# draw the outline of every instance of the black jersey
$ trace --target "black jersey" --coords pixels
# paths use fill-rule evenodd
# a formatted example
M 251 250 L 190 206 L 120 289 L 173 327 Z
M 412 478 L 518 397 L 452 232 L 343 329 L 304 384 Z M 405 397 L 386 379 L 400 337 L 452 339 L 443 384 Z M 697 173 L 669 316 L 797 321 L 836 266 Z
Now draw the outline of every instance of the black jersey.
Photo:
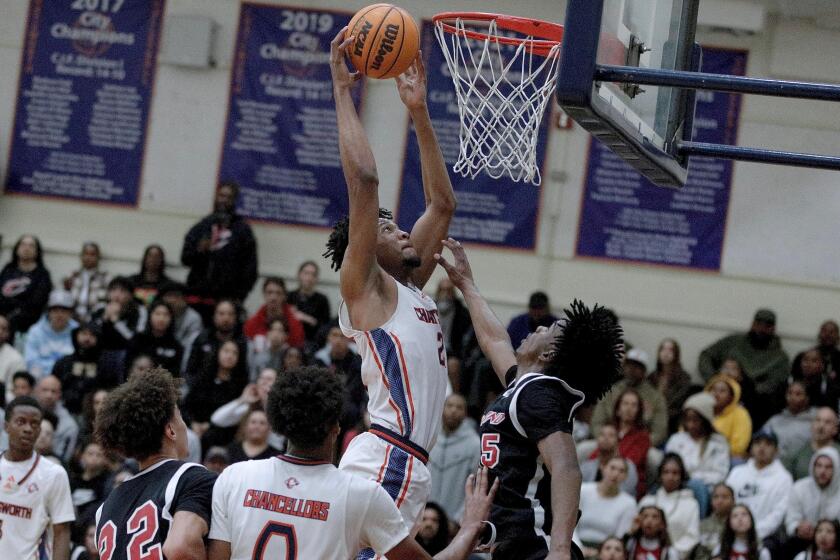
M 163 559 L 162 548 L 168 534 L 169 528 L 176 512 L 187 511 L 200 515 L 210 526 L 212 497 L 212 491 L 216 475 L 201 465 L 173 460 L 165 460 L 150 467 L 130 478 L 113 490 L 97 512 L 96 519 L 96 540 L 101 560 L 134 560 L 140 558 Z
M 498 529 L 498 545 L 492 559 L 530 560 L 544 558 L 547 553 L 552 523 L 551 496 L 551 477 L 544 465 L 537 446 L 539 441 L 556 432 L 571 433 L 574 412 L 584 401 L 584 394 L 570 386 L 563 380 L 537 373 L 530 373 L 514 381 L 516 370 L 515 366 L 505 375 L 509 386 L 488 408 L 481 420 L 481 463 L 491 470 L 491 474 L 500 479 L 500 485 L 492 507 L 491 519 Z

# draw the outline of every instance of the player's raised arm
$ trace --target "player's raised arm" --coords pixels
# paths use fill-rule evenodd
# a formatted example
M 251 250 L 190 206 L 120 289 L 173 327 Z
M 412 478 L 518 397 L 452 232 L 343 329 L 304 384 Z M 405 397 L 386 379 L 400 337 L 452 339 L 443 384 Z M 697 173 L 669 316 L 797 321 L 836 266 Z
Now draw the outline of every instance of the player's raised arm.
M 449 238 L 440 242 L 452 252 L 454 263 L 449 263 L 441 254 L 435 254 L 434 259 L 447 273 L 452 282 L 462 293 L 470 314 L 477 338 L 482 351 L 490 361 L 494 370 L 504 386 L 506 385 L 505 374 L 511 367 L 516 365 L 516 357 L 507 331 L 476 287 L 466 254 L 461 244 L 453 239 Z
M 456 201 L 454 193 L 440 148 L 430 118 L 426 101 L 427 87 L 426 73 L 422 58 L 422 53 L 418 53 L 416 59 L 405 73 L 396 78 L 397 86 L 401 99 L 408 109 L 415 128 L 420 153 L 422 178 L 426 208 L 424 213 L 415 224 L 410 235 L 412 243 L 417 251 L 421 261 L 420 267 L 413 272 L 412 279 L 417 288 L 422 288 L 431 276 L 435 266 L 432 256 L 441 250 L 440 240 L 447 236 L 450 223 L 455 211 Z
M 360 72 L 349 72 L 345 58 L 346 50 L 354 38 L 345 36 L 348 28 L 344 27 L 332 41 L 330 63 L 338 126 L 340 155 L 349 197 L 349 242 L 341 270 L 340 284 L 342 297 L 349 302 L 360 299 L 377 280 L 380 271 L 375 254 L 378 228 L 377 223 L 379 213 L 378 178 L 374 157 L 351 96 L 351 89 L 361 77 Z

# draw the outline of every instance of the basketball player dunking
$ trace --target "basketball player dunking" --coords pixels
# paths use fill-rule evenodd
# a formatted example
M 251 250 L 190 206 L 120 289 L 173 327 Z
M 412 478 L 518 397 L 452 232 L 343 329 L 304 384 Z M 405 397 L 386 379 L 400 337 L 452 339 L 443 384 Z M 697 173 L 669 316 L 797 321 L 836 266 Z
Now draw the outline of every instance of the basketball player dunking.
M 370 146 L 349 92 L 361 75 L 349 71 L 344 57 L 353 37 L 345 38 L 346 27 L 331 42 L 331 66 L 338 124 L 340 153 L 349 197 L 349 218 L 339 221 L 329 239 L 326 255 L 332 258 L 332 267 L 340 270 L 340 289 L 343 300 L 338 317 L 343 333 L 355 340 L 362 359 L 362 376 L 369 395 L 370 431 L 355 438 L 343 457 L 339 468 L 379 482 L 394 500 L 409 528 L 416 526 L 430 491 L 430 476 L 425 464 L 439 429 L 447 384 L 445 347 L 434 301 L 421 291 L 435 268 L 434 254 L 439 251 L 455 209 L 455 198 L 426 105 L 426 75 L 419 55 L 407 71 L 396 79 L 397 90 L 413 121 L 420 150 L 426 209 L 409 234 L 399 229 L 388 212 L 379 208 L 377 167 Z M 374 558 L 373 550 L 363 551 L 359 558 Z

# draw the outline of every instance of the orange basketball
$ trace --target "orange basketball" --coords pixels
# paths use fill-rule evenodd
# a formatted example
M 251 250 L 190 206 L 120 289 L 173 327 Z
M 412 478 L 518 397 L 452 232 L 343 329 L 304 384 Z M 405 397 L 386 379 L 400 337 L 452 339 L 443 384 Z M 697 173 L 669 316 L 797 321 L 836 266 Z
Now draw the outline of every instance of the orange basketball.
M 416 56 L 419 48 L 419 33 L 416 23 L 410 14 L 403 9 L 392 5 L 383 3 L 370 5 L 358 11 L 349 22 L 347 36 L 355 37 L 353 44 L 348 49 L 349 57 L 355 68 L 368 77 L 381 79 L 390 78 L 400 75 L 409 67 Z

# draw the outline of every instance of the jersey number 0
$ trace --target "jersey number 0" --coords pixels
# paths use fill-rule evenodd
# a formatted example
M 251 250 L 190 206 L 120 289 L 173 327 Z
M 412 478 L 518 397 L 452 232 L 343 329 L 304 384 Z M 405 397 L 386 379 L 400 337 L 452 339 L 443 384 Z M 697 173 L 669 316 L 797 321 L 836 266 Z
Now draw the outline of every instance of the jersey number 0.
M 134 511 L 126 524 L 126 532 L 132 536 L 126 550 L 126 559 L 131 560 L 163 560 L 162 548 L 160 543 L 149 546 L 156 536 L 158 529 L 158 508 L 150 499 Z M 117 527 L 110 519 L 101 529 L 98 537 L 97 546 L 99 552 L 100 560 L 111 560 L 114 553 L 117 534 Z

